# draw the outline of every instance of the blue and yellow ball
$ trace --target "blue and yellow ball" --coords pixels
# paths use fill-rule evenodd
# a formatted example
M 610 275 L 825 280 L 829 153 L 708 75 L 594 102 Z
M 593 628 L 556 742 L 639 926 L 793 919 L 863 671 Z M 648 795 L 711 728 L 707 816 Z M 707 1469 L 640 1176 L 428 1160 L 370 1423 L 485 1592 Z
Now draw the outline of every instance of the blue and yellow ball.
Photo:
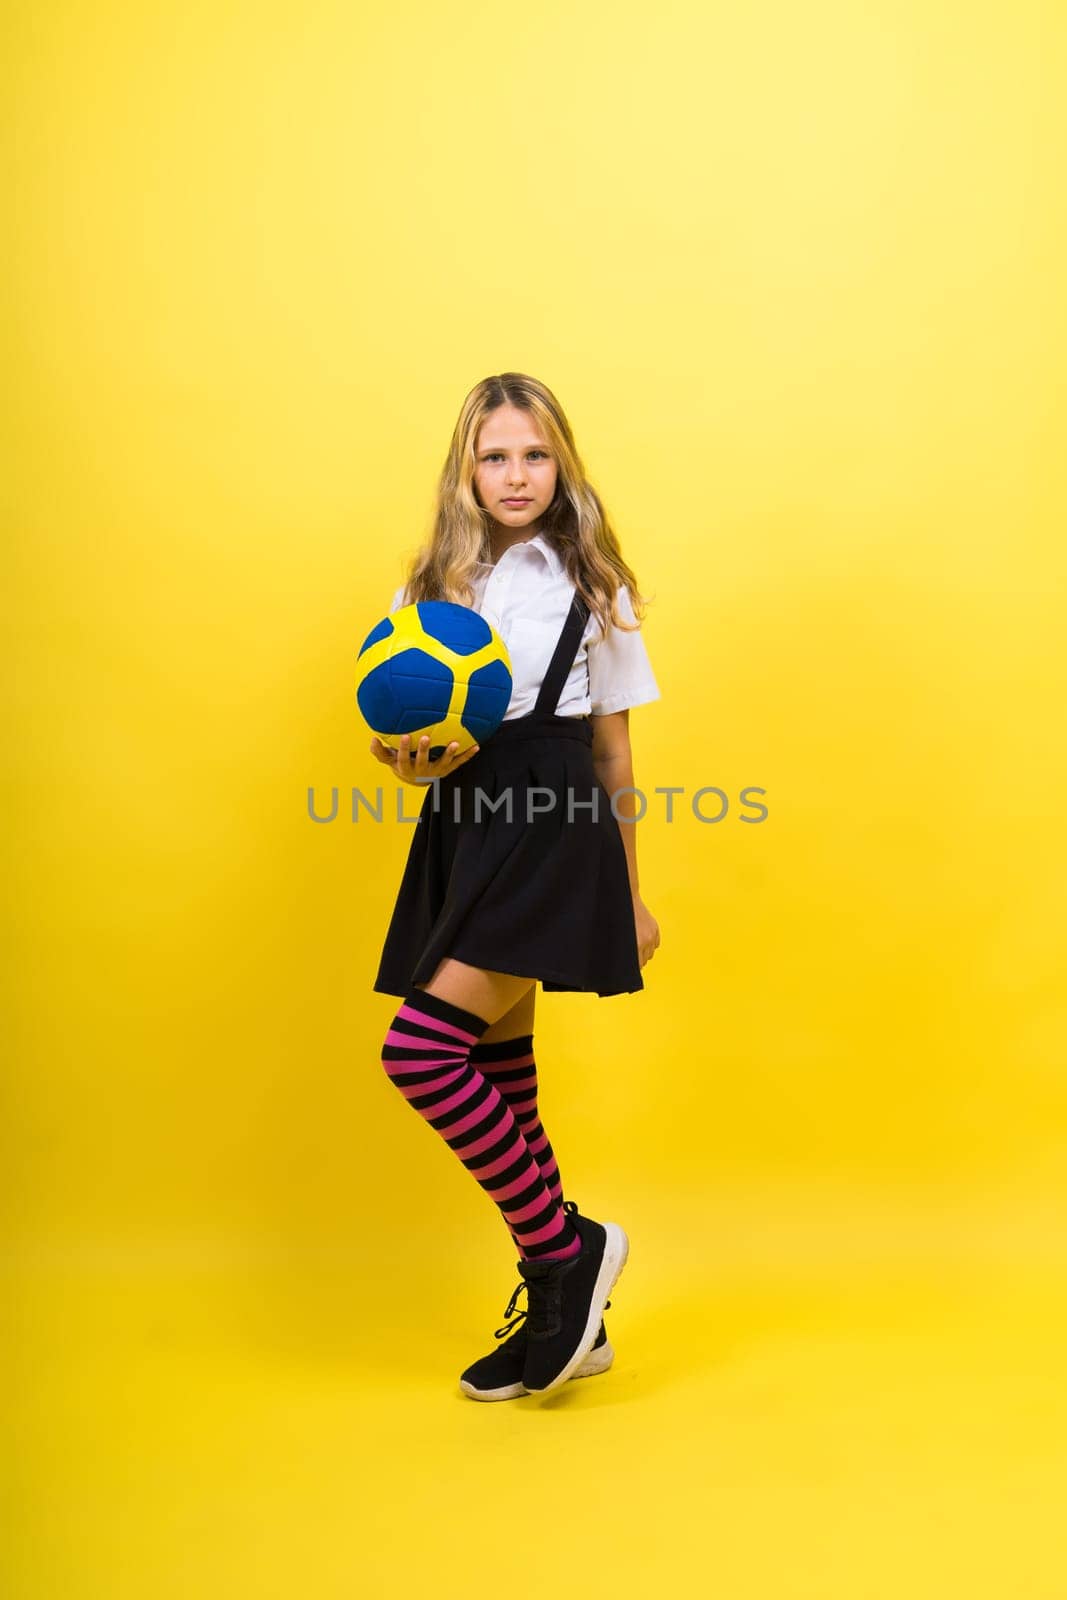
M 370 729 L 388 746 L 399 749 L 400 736 L 409 733 L 413 752 L 424 733 L 430 737 L 429 758 L 436 759 L 453 740 L 459 744 L 457 755 L 489 738 L 503 720 L 512 694 L 511 660 L 504 642 L 487 621 L 474 609 L 450 602 L 430 600 L 403 606 L 381 620 L 369 633 L 360 648 L 356 695 L 358 706 Z

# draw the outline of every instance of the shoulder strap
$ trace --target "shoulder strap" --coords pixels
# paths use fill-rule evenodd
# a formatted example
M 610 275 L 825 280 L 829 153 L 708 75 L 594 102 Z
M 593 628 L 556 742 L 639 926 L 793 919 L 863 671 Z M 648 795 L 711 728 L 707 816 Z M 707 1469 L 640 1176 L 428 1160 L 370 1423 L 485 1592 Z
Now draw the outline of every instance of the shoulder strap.
M 555 714 L 559 699 L 577 653 L 589 614 L 589 608 L 576 590 L 535 704 L 535 711 Z

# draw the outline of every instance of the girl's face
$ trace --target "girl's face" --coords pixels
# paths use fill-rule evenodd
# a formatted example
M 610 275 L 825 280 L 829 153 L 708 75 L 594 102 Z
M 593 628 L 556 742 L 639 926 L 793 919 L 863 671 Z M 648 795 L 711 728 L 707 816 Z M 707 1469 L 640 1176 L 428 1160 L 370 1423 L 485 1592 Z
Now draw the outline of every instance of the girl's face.
M 557 479 L 557 464 L 549 446 L 542 438 L 533 416 L 506 403 L 494 410 L 481 425 L 476 446 L 475 488 L 482 505 L 503 530 L 536 532 L 537 520 L 548 508 L 554 496 Z

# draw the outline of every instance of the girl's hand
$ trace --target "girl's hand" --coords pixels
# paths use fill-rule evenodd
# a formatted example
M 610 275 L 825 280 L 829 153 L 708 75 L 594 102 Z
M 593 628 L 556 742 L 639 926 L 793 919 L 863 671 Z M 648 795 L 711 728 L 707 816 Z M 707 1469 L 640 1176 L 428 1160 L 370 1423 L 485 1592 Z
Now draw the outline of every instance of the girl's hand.
M 633 900 L 636 932 L 640 966 L 643 967 L 652 956 L 660 943 L 660 933 L 658 923 L 639 895 L 634 895 Z
M 423 785 L 437 778 L 446 776 L 479 752 L 480 746 L 476 745 L 459 755 L 454 754 L 458 749 L 458 742 L 454 741 L 434 760 L 428 759 L 429 736 L 421 736 L 417 752 L 410 752 L 410 734 L 403 734 L 401 738 L 399 752 L 385 746 L 376 735 L 370 745 L 371 753 L 380 761 L 391 766 L 402 781 Z

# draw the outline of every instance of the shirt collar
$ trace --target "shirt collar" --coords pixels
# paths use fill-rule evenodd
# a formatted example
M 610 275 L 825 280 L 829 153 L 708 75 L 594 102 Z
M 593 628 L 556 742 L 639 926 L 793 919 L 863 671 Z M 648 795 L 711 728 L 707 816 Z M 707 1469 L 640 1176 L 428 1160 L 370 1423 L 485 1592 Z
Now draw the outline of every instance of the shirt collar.
M 554 577 L 558 577 L 564 569 L 561 558 L 549 539 L 539 531 L 524 543 L 540 551 Z M 493 571 L 493 564 L 487 562 L 480 562 L 478 570 Z

